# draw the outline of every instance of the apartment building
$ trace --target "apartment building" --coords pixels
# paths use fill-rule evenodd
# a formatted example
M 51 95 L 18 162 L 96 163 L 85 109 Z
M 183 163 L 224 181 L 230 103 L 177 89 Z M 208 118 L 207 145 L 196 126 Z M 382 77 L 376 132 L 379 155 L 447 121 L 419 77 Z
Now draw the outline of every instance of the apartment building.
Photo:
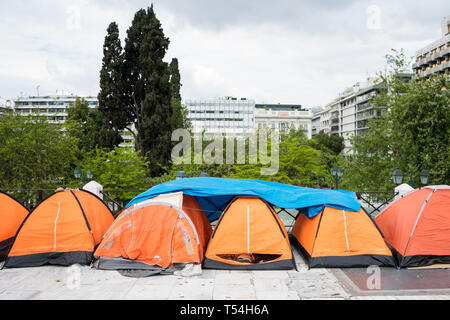
M 426 77 L 436 73 L 449 73 L 450 69 L 450 16 L 442 18 L 441 25 L 442 35 L 441 39 L 437 40 L 416 52 L 415 57 L 415 61 L 412 66 L 415 74 Z
M 68 112 L 68 108 L 75 103 L 77 98 L 84 98 L 88 103 L 89 107 L 93 108 L 97 107 L 98 103 L 97 97 L 88 96 L 86 97 L 79 97 L 75 95 L 50 95 L 48 96 L 38 96 L 20 97 L 14 100 L 14 110 L 16 114 L 23 115 L 38 115 L 47 117 L 49 123 L 62 124 L 67 120 Z
M 274 130 L 283 133 L 288 132 L 291 128 L 300 129 L 306 134 L 309 139 L 312 135 L 312 126 L 311 122 L 313 114 L 311 110 L 303 109 L 301 105 L 281 104 L 256 104 L 254 113 L 255 121 L 255 128 L 260 129 Z
M 188 119 L 191 121 L 193 133 L 198 133 L 203 131 L 214 134 L 223 133 L 233 135 L 238 135 L 252 132 L 254 129 L 254 117 L 255 101 L 245 98 L 225 97 L 224 98 L 201 100 L 195 99 L 186 100 L 184 104 L 188 111 Z
M 351 139 L 352 136 L 365 133 L 369 130 L 368 120 L 381 115 L 385 108 L 381 108 L 373 105 L 369 100 L 382 88 L 381 85 L 376 83 L 376 78 L 368 78 L 363 82 L 359 82 L 343 91 L 332 101 L 325 106 L 324 110 L 313 115 L 312 122 L 313 127 L 312 132 L 313 136 L 321 133 L 325 133 L 334 135 L 338 135 L 344 138 L 345 147 L 344 154 L 353 154 Z M 407 79 L 411 77 L 411 74 L 403 74 Z
M 312 136 L 322 133 L 330 134 L 330 115 L 331 103 L 326 104 L 321 110 L 317 110 L 313 115 L 311 125 L 312 123 Z
M 30 115 L 38 115 L 47 117 L 49 123 L 58 124 L 64 124 L 68 116 L 68 108 L 74 104 L 77 98 L 83 99 L 87 101 L 89 107 L 93 109 L 98 106 L 98 101 L 97 97 L 91 96 L 61 95 L 51 95 L 47 96 L 38 96 L 20 97 L 14 100 L 14 113 L 25 116 Z M 123 147 L 134 148 L 134 137 L 128 130 L 124 130 L 121 134 L 123 141 L 118 147 Z M 131 130 L 136 131 L 133 125 L 130 125 Z
M 204 131 L 208 133 L 219 134 L 234 135 L 238 136 L 254 132 L 257 129 L 275 130 L 281 132 L 288 132 L 291 128 L 302 129 L 308 137 L 311 137 L 311 125 L 312 111 L 303 109 L 301 105 L 291 104 L 256 104 L 254 100 L 245 98 L 227 97 L 222 98 L 205 100 L 186 100 L 184 104 L 188 111 L 188 118 L 192 124 L 192 132 L 197 133 Z

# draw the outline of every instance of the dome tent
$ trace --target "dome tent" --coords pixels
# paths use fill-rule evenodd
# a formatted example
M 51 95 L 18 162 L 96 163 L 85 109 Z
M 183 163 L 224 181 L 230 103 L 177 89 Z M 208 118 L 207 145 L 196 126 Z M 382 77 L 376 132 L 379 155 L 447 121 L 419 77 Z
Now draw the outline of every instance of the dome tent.
M 414 267 L 430 265 L 438 263 L 449 264 L 450 262 L 450 186 L 444 185 L 439 186 L 429 186 L 409 192 L 399 199 L 393 202 L 389 205 L 375 218 L 375 222 L 383 233 L 388 244 L 392 247 L 398 262 L 398 267 Z
M 358 212 L 349 211 L 328 207 L 324 207 L 320 215 L 310 218 L 300 213 L 297 217 L 291 232 L 291 237 L 296 246 L 305 258 L 309 267 L 367 267 L 373 265 L 391 267 L 395 267 L 395 261 L 390 250 L 386 244 L 381 233 L 377 228 L 371 217 L 365 212 L 363 208 Z
M 63 265 L 80 264 L 85 265 L 91 262 L 95 247 L 99 244 L 104 233 L 114 220 L 112 212 L 98 197 L 85 190 L 73 190 L 68 189 L 54 193 L 46 198 L 27 215 L 16 233 L 5 262 L 4 267 L 29 267 L 50 264 Z
M 23 221 L 29 212 L 29 210 L 22 204 L 6 193 L 0 192 L 0 257 L 0 261 L 5 260 L 10 247 L 13 242 L 14 236 Z
M 294 269 L 295 265 L 287 232 L 280 218 L 267 202 L 257 197 L 243 196 L 236 196 L 227 206 L 216 225 L 212 234 L 205 257 L 204 268 L 221 269 L 261 270 L 276 269 Z
M 203 263 L 204 254 L 211 232 L 211 227 L 202 209 L 194 198 L 178 192 L 171 194 L 166 194 L 137 203 L 123 211 L 105 234 L 101 243 L 94 254 L 96 260 L 93 265 L 98 269 L 113 270 L 132 270 L 128 275 L 139 274 L 141 277 L 157 273 L 170 273 L 188 264 L 194 263 L 199 264 Z

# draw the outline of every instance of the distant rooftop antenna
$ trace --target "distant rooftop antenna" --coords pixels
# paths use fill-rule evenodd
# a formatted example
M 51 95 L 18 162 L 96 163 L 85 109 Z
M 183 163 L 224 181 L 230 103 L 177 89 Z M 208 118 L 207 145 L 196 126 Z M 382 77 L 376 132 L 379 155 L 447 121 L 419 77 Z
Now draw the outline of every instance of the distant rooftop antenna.
M 40 85 L 37 85 L 36 89 L 37 93 L 37 97 L 39 97 L 39 91 Z

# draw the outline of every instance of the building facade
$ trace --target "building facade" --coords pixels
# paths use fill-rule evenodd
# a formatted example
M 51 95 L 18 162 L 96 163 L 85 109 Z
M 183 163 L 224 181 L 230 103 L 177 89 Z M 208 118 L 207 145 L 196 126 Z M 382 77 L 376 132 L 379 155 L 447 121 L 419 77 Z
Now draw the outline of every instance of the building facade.
M 254 100 L 245 98 L 225 97 L 225 98 L 202 100 L 186 100 L 184 104 L 188 111 L 188 118 L 192 124 L 192 129 L 193 133 L 198 133 L 204 131 L 207 133 L 233 135 L 237 136 L 251 133 L 258 129 L 275 130 L 279 132 L 288 132 L 290 128 L 302 129 L 309 138 L 311 137 L 311 120 L 313 113 L 309 110 L 304 110 L 301 105 L 285 104 L 256 104 Z
M 14 107 L 13 107 L 15 114 L 27 116 L 30 115 L 38 115 L 47 117 L 49 123 L 58 124 L 64 124 L 68 116 L 68 108 L 72 106 L 76 101 L 77 98 L 83 99 L 87 101 L 89 107 L 93 109 L 98 106 L 98 101 L 97 97 L 89 96 L 63 95 L 53 95 L 49 96 L 40 96 L 20 97 L 14 100 Z M 135 148 L 134 137 L 128 130 L 124 130 L 121 134 L 123 141 L 118 147 L 126 147 Z M 129 127 L 135 132 L 134 126 L 132 125 Z
M 188 118 L 192 125 L 192 132 L 199 133 L 203 131 L 215 134 L 222 133 L 234 135 L 246 134 L 252 132 L 254 128 L 254 117 L 255 101 L 244 98 L 227 97 L 223 98 L 204 100 L 198 100 L 194 99 L 185 101 L 184 104 L 188 111 Z
M 47 117 L 49 123 L 62 124 L 67 120 L 68 112 L 68 108 L 75 103 L 77 98 L 82 98 L 86 100 L 90 108 L 96 108 L 98 104 L 97 97 L 88 96 L 86 97 L 80 97 L 73 95 L 52 95 L 50 96 L 40 96 L 20 97 L 14 100 L 14 113 L 21 115 L 38 115 Z
M 443 18 L 441 22 L 442 38 L 417 51 L 415 55 L 415 61 L 412 67 L 415 73 L 415 74 L 426 77 L 436 73 L 450 73 L 450 16 L 448 16 Z
M 255 119 L 255 129 L 275 130 L 281 133 L 287 133 L 292 128 L 297 130 L 300 129 L 305 133 L 308 138 L 311 138 L 312 132 L 312 126 L 311 122 L 313 114 L 311 110 L 303 109 L 301 105 L 275 104 L 256 104 L 254 113 Z
M 351 139 L 352 136 L 366 133 L 369 128 L 367 120 L 380 116 L 384 109 L 373 105 L 369 100 L 381 89 L 381 85 L 376 83 L 376 78 L 369 78 L 364 82 L 359 82 L 341 92 L 337 98 L 325 106 L 324 110 L 314 114 L 312 121 L 313 125 L 312 136 L 322 133 L 338 135 L 344 138 L 345 147 L 344 154 L 353 154 Z

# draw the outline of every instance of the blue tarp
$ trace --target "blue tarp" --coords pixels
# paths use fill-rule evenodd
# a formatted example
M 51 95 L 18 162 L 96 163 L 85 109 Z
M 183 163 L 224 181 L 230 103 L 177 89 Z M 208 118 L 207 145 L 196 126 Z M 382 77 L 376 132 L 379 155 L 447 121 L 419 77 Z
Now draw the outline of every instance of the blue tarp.
M 350 211 L 360 211 L 360 204 L 357 200 L 355 192 L 343 190 L 335 190 L 307 188 L 260 180 L 244 179 L 236 179 L 205 177 L 193 178 L 182 179 L 166 182 L 155 186 L 137 196 L 128 203 L 126 208 L 134 204 L 154 197 L 163 194 L 175 192 L 181 192 L 195 197 L 208 217 L 209 221 L 213 221 L 217 220 L 228 203 L 234 196 L 243 195 L 258 196 L 275 206 L 286 209 L 296 209 L 310 218 L 320 213 L 323 207 L 327 206 Z

